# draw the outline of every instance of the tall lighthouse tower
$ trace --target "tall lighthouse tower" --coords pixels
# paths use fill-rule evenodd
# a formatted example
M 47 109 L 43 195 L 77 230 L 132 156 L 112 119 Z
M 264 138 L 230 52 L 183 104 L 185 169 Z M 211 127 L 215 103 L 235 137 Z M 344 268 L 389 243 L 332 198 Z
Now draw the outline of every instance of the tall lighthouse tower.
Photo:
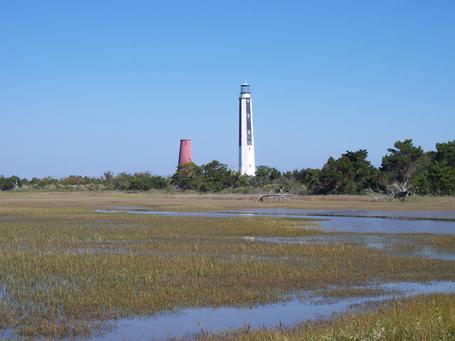
M 250 86 L 246 82 L 241 85 L 241 91 L 239 99 L 239 170 L 242 175 L 246 174 L 247 175 L 254 176 L 256 171 L 255 160 L 253 125 L 253 116 L 251 99 Z

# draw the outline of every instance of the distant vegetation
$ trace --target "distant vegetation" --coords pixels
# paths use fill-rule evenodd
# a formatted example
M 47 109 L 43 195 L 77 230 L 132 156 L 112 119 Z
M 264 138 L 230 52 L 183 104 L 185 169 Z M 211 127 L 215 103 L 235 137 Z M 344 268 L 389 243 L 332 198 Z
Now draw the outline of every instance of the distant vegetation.
M 131 174 L 121 173 L 115 175 L 111 172 L 107 172 L 101 177 L 78 176 L 74 175 L 59 179 L 49 177 L 43 178 L 22 179 L 15 176 L 7 177 L 0 176 L 0 190 L 91 190 L 149 191 L 153 189 L 170 191 L 229 192 L 255 193 L 259 191 L 276 192 L 282 191 L 298 194 L 364 194 L 369 193 L 377 195 L 393 194 L 395 197 L 406 196 L 412 193 L 418 194 L 451 195 L 455 194 L 455 140 L 436 144 L 436 150 L 426 152 L 419 146 L 415 146 L 411 139 L 395 142 L 393 148 L 388 149 L 379 168 L 375 167 L 367 160 L 368 154 L 367 150 L 347 151 L 337 159 L 330 157 L 321 169 L 311 168 L 282 172 L 275 168 L 266 166 L 259 166 L 255 177 L 240 175 L 238 171 L 230 169 L 226 165 L 215 160 L 200 166 L 190 163 L 178 168 L 175 174 L 170 177 L 164 177 L 145 172 Z

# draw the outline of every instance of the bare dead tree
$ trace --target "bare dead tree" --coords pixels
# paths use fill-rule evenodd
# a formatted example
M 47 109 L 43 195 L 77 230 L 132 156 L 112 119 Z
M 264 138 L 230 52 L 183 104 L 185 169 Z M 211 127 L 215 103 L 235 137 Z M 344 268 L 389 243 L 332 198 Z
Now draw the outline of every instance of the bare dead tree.
M 368 194 L 370 196 L 371 200 L 380 202 L 390 200 L 398 199 L 403 201 L 412 194 L 412 186 L 408 180 L 401 182 L 395 182 L 387 186 L 387 191 L 385 192 L 380 190 L 379 187 L 375 192 L 370 186 Z
M 268 198 L 277 199 L 280 201 L 285 200 L 289 200 L 292 198 L 292 194 L 288 193 L 284 193 L 281 189 L 281 191 L 280 193 L 276 193 L 270 192 L 267 194 L 257 194 L 256 200 L 259 202 L 263 202 L 265 198 Z
M 13 185 L 12 189 L 13 191 L 17 191 L 17 190 L 19 187 L 17 179 L 16 178 L 14 182 L 12 182 L 12 187 Z
M 373 201 L 380 202 L 384 202 L 384 201 L 392 199 L 390 195 L 387 193 L 385 193 L 378 188 L 377 187 L 377 191 L 374 191 L 370 186 L 368 193 L 368 194 Z
M 403 201 L 409 196 L 413 193 L 411 191 L 412 187 L 412 186 L 409 181 L 410 180 L 406 180 L 402 182 L 396 182 L 389 186 L 389 190 L 394 199 L 398 199 Z

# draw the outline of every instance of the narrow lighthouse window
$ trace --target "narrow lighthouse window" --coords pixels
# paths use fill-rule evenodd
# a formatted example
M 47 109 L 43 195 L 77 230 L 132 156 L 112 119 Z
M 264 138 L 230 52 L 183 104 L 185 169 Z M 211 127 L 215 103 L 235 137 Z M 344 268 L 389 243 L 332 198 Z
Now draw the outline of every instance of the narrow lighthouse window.
M 252 144 L 252 135 L 251 131 L 252 131 L 251 112 L 251 104 L 249 99 L 246 99 L 246 110 L 247 118 L 246 122 L 247 134 L 247 145 L 251 146 Z

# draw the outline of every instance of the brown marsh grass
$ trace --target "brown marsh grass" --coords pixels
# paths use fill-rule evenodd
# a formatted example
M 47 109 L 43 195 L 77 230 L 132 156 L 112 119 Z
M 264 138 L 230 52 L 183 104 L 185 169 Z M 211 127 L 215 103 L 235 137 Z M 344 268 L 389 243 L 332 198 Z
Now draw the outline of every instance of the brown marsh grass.
M 0 192 L 0 207 L 38 207 L 103 208 L 108 208 L 114 206 L 139 206 L 150 209 L 165 210 L 185 210 L 189 211 L 210 210 L 226 210 L 230 209 L 282 207 L 308 209 L 360 209 L 383 210 L 455 210 L 455 197 L 411 197 L 406 202 L 396 201 L 375 202 L 368 196 L 349 195 L 305 196 L 294 196 L 290 201 L 267 201 L 260 203 L 256 202 L 255 195 L 231 194 L 209 194 L 154 192 L 132 193 L 106 191 L 102 192 Z

